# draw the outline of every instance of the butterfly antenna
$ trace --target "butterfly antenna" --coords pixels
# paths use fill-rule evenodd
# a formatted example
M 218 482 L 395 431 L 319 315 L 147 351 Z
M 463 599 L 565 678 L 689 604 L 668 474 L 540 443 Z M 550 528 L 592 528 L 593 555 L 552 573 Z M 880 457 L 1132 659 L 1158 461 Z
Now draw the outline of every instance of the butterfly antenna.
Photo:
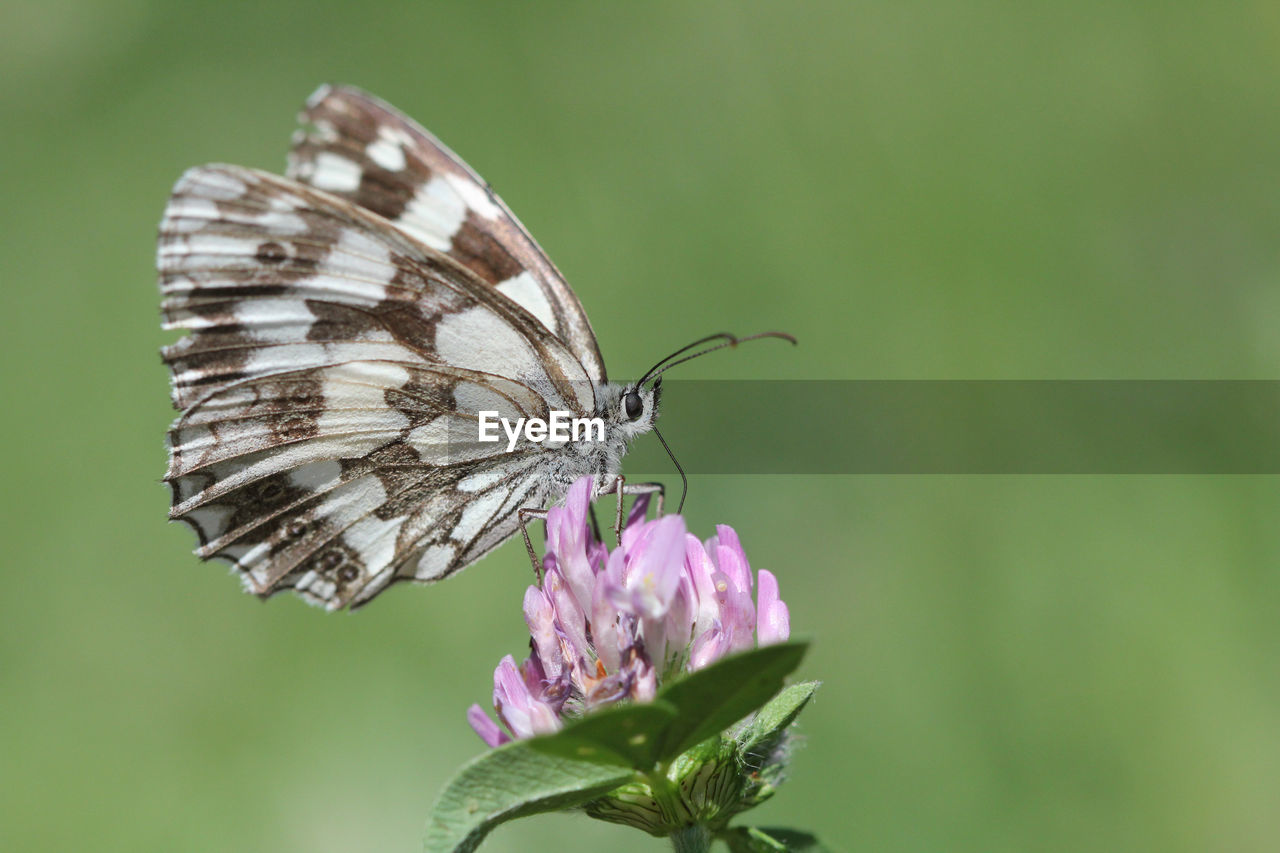
M 643 385 L 651 376 L 670 360 L 700 345 L 716 340 L 735 341 L 735 336 L 726 332 L 721 332 L 706 336 L 680 348 L 662 359 L 645 373 L 642 379 L 637 382 L 637 386 Z
M 768 338 L 776 338 L 788 341 L 794 345 L 798 342 L 793 336 L 785 332 L 769 331 L 740 338 L 726 333 L 721 333 L 707 337 L 685 347 L 664 359 L 648 371 L 638 384 L 642 384 L 650 379 L 659 377 L 669 369 L 677 365 L 727 347 L 734 347 L 741 343 Z M 679 358 L 674 358 L 701 344 L 718 339 L 725 339 L 720 343 Z
M 681 513 L 687 495 L 688 487 L 687 477 L 682 467 L 659 431 L 654 427 L 653 431 L 676 468 L 682 480 L 682 494 L 677 509 L 677 515 Z

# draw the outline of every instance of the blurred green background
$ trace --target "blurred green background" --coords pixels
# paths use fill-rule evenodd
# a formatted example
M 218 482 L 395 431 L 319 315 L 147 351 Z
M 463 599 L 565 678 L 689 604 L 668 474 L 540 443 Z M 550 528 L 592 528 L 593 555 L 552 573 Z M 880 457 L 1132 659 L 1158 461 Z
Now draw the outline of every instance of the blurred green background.
M 154 230 L 170 186 L 186 166 L 219 160 L 281 171 L 296 109 L 320 81 L 352 82 L 385 97 L 441 136 L 497 187 L 578 289 L 614 375 L 634 374 L 671 349 L 709 330 L 787 328 L 803 341 L 798 349 L 762 345 L 688 365 L 682 378 L 1277 378 L 1280 353 L 1280 8 L 1275 3 L 979 2 L 496 4 L 6 0 L 0 7 L 0 123 L 4 493 L 0 671 L 0 847 L 6 850 L 195 851 L 417 850 L 430 804 L 453 768 L 482 749 L 463 721 L 468 703 L 487 700 L 493 665 L 526 642 L 518 604 L 529 566 L 514 542 L 444 586 L 397 589 L 360 614 L 325 615 L 292 599 L 254 602 L 219 564 L 198 566 L 186 528 L 167 525 L 161 438 L 169 418 L 153 270 Z M 811 829 L 847 851 L 1262 851 L 1280 849 L 1280 546 L 1275 477 L 876 477 L 696 477 L 686 515 L 697 532 L 734 523 L 756 565 L 778 572 L 796 631 L 818 641 L 800 674 L 827 682 L 802 722 L 808 740 L 787 786 L 751 820 Z M 555 814 L 500 829 L 485 850 L 659 850 L 664 843 L 625 829 Z M 696 423 L 696 405 L 665 416 Z

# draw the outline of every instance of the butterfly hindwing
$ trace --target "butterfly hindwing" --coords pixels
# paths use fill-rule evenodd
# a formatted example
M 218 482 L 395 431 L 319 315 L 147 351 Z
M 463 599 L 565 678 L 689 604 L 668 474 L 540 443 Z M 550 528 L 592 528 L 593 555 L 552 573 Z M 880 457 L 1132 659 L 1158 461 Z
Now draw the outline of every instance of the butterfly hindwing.
M 538 454 L 527 448 L 508 454 L 502 445 L 478 442 L 474 412 L 459 411 L 484 396 L 486 404 L 510 419 L 545 413 L 545 401 L 521 385 L 481 374 L 396 362 L 353 362 L 245 380 L 207 397 L 178 419 L 170 433 L 173 516 L 188 522 L 200 536 L 200 556 L 228 558 L 242 573 L 249 589 L 264 596 L 291 587 L 332 608 L 368 598 L 397 578 L 437 580 L 478 559 L 475 545 L 491 527 L 503 531 L 490 548 L 512 533 L 515 510 L 539 501 Z M 294 423 L 306 412 L 316 413 L 301 429 Z M 299 406 L 299 389 L 306 390 L 306 402 Z
M 605 382 L 605 367 L 587 317 L 572 289 L 519 221 L 481 178 L 430 133 L 386 103 L 351 87 L 322 86 L 309 100 L 290 154 L 288 176 L 340 196 L 384 217 L 417 240 L 452 257 L 483 280 L 521 305 L 568 346 L 593 381 Z

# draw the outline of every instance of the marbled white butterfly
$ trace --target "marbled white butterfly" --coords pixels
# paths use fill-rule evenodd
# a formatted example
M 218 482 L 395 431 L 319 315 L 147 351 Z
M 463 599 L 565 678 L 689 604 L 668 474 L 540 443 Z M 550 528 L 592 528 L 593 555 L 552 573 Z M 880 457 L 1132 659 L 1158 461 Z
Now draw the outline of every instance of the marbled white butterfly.
M 243 167 L 214 165 L 190 169 L 176 184 L 159 228 L 158 263 L 164 327 L 191 333 L 162 351 L 171 372 L 173 405 L 182 412 L 169 431 L 171 518 L 187 522 L 199 536 L 198 556 L 233 562 L 248 590 L 263 597 L 288 588 L 329 609 L 361 605 L 398 580 L 436 581 L 469 565 L 510 537 L 521 524 L 583 475 L 593 476 L 597 493 L 624 492 L 618 469 L 629 440 L 655 428 L 662 371 L 698 344 L 718 342 L 703 352 L 736 342 L 730 335 L 711 336 L 664 359 L 639 382 L 610 384 L 591 326 L 574 292 L 508 208 L 472 170 L 426 131 L 385 103 L 352 88 L 323 86 L 309 100 L 294 138 L 286 179 Z M 606 421 L 603 442 L 523 443 L 517 448 L 477 441 L 477 413 L 488 410 L 516 420 L 562 411 Z

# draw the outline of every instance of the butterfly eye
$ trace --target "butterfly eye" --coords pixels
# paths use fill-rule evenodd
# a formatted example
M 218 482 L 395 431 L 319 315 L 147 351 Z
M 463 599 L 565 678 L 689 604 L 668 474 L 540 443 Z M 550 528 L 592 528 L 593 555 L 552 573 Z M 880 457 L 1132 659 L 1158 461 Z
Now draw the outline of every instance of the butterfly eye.
M 635 420 L 640 417 L 643 410 L 643 404 L 640 395 L 635 391 L 628 392 L 624 399 L 624 408 L 626 416 L 630 420 Z

